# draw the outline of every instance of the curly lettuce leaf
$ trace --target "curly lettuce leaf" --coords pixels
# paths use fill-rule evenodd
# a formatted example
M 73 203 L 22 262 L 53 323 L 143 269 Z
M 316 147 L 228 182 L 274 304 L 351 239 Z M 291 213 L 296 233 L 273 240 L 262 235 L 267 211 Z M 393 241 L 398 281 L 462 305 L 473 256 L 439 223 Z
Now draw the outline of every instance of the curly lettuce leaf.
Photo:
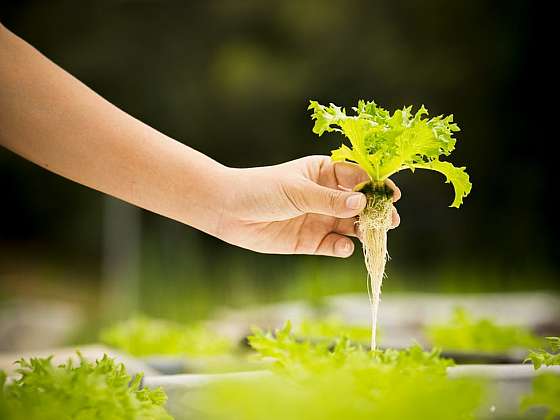
M 560 417 L 560 376 L 550 373 L 545 373 L 534 378 L 532 386 L 532 392 L 524 397 L 521 401 L 520 406 L 522 413 L 533 407 L 544 407 L 546 411 L 545 419 L 555 419 Z M 524 362 L 531 361 L 535 370 L 539 369 L 543 366 L 551 366 L 560 365 L 560 337 L 546 337 L 547 344 L 551 352 L 545 349 L 531 350 Z
M 284 328 L 272 332 L 255 329 L 249 340 L 251 347 L 263 358 L 274 361 L 273 374 L 255 381 L 222 382 L 211 385 L 202 397 L 202 405 L 208 409 L 208 420 L 222 420 L 240 418 L 247 420 L 278 420 L 282 419 L 335 420 L 350 418 L 354 420 L 427 418 L 432 420 L 463 419 L 474 418 L 477 409 L 483 400 L 484 386 L 479 380 L 448 378 L 445 371 L 452 361 L 441 357 L 437 350 L 425 352 L 418 345 L 402 350 L 370 351 L 363 347 L 350 343 L 345 336 L 335 338 L 332 347 L 330 342 L 303 339 L 293 334 L 288 323 Z M 443 394 L 446 403 L 441 403 Z
M 532 361 L 535 370 L 537 370 L 542 366 L 549 366 L 560 365 L 560 337 L 545 337 L 546 341 L 552 352 L 549 352 L 545 349 L 531 350 L 528 355 L 524 362 Z
M 19 420 L 28 419 L 57 420 L 62 419 L 101 420 L 142 419 L 169 420 L 173 419 L 164 408 L 167 397 L 161 388 L 154 389 L 140 388 L 141 376 L 136 376 L 134 380 L 128 375 L 124 366 L 106 355 L 93 363 L 88 361 L 78 353 L 80 363 L 76 364 L 70 359 L 67 363 L 57 366 L 52 364 L 52 357 L 24 359 L 19 360 L 18 378 L 6 384 L 6 375 L 0 371 L 0 418 Z
M 450 207 L 454 207 L 458 208 L 463 202 L 463 198 L 467 196 L 470 192 L 472 187 L 468 174 L 465 172 L 466 168 L 464 167 L 456 167 L 450 163 L 444 161 L 434 160 L 427 163 L 414 164 L 414 168 L 434 170 L 443 174 L 446 178 L 446 183 L 451 183 L 453 186 L 455 194 L 454 199 Z
M 313 111 L 312 118 L 315 122 L 313 132 L 320 136 L 325 132 L 341 131 L 350 141 L 351 147 L 344 144 L 338 149 L 332 151 L 332 160 L 337 161 L 349 161 L 359 164 L 368 174 L 372 180 L 381 181 L 401 170 L 429 169 L 442 173 L 446 178 L 446 182 L 453 184 L 455 195 L 451 207 L 459 207 L 470 192 L 472 186 L 464 167 L 455 167 L 451 163 L 440 160 L 440 156 L 449 156 L 455 147 L 456 140 L 453 136 L 455 132 L 460 131 L 458 125 L 453 122 L 453 115 L 428 118 L 428 110 L 423 106 L 413 114 L 412 107 L 405 107 L 391 113 L 380 107 L 375 102 L 359 100 L 357 107 L 353 107 L 354 115 L 347 115 L 346 110 L 331 103 L 328 107 L 320 104 L 316 101 L 311 101 L 308 109 Z

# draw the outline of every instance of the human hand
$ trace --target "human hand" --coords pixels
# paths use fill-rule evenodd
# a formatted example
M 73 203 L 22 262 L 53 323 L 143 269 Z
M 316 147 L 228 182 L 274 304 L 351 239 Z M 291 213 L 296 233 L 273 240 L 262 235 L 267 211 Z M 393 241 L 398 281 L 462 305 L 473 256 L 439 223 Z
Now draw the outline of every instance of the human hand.
M 334 164 L 328 156 L 310 156 L 273 166 L 243 169 L 228 169 L 227 184 L 220 221 L 214 234 L 225 241 L 257 252 L 287 254 L 308 254 L 347 257 L 353 253 L 354 245 L 349 236 L 357 237 L 356 217 L 366 205 L 366 198 L 362 193 L 352 192 L 352 188 L 359 183 L 368 180 L 367 174 L 357 165 L 340 162 Z M 394 202 L 400 198 L 401 192 L 391 180 L 386 182 L 394 192 Z M 393 207 L 393 228 L 398 226 L 401 218 Z

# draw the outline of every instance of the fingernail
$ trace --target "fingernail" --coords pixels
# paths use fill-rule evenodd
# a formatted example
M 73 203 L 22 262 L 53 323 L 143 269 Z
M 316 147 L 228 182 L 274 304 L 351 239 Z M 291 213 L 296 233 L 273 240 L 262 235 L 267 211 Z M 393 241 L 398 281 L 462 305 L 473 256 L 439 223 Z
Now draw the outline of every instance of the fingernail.
M 352 254 L 354 246 L 352 241 L 348 239 L 340 239 L 336 242 L 335 246 L 335 250 L 337 255 L 342 256 L 348 256 Z
M 355 210 L 359 210 L 364 208 L 366 204 L 366 200 L 364 195 L 362 194 L 354 194 L 349 196 L 346 200 L 346 206 L 350 209 Z

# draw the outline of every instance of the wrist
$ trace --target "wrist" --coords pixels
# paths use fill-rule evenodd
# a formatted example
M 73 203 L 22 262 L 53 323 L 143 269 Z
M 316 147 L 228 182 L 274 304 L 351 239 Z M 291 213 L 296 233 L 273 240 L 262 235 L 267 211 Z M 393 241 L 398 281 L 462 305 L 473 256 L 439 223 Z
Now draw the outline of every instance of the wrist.
M 262 174 L 259 168 L 234 168 L 221 165 L 215 169 L 213 186 L 214 192 L 212 195 L 214 202 L 213 206 L 215 210 L 212 217 L 212 230 L 208 232 L 212 235 L 231 243 L 235 243 L 236 239 L 236 232 L 238 227 L 251 220 L 258 208 L 262 203 L 262 197 L 259 197 L 258 186 L 267 183 L 262 178 Z
M 139 182 L 140 186 L 150 185 L 147 191 L 143 191 L 143 197 L 149 197 L 149 203 L 143 207 L 215 236 L 221 219 L 224 213 L 223 204 L 227 199 L 228 190 L 227 183 L 229 168 L 193 149 L 178 142 L 171 141 L 159 143 L 163 146 L 159 153 L 160 157 L 151 171 L 142 173 L 141 177 L 146 178 L 149 182 Z
M 235 169 L 225 166 L 214 160 L 208 159 L 207 164 L 200 170 L 199 175 L 195 181 L 186 183 L 187 190 L 184 196 L 186 197 L 189 192 L 195 192 L 194 197 L 189 200 L 190 204 L 186 203 L 188 209 L 197 213 L 188 215 L 190 220 L 185 223 L 216 237 L 221 238 L 221 233 L 224 229 L 224 225 L 230 224 L 234 217 L 232 204 L 237 173 Z

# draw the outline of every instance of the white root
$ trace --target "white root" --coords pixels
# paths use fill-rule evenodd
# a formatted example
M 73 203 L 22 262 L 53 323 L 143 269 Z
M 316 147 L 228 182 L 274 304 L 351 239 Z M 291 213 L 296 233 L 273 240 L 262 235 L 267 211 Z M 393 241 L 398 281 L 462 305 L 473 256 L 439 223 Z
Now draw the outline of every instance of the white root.
M 368 199 L 367 206 L 360 215 L 358 225 L 363 245 L 363 250 L 368 276 L 368 291 L 371 307 L 372 334 L 371 339 L 371 349 L 375 351 L 376 345 L 377 316 L 380 299 L 382 282 L 384 277 L 386 261 L 388 260 L 387 245 L 387 233 L 392 223 L 392 200 L 386 196 L 373 193 L 367 194 Z

